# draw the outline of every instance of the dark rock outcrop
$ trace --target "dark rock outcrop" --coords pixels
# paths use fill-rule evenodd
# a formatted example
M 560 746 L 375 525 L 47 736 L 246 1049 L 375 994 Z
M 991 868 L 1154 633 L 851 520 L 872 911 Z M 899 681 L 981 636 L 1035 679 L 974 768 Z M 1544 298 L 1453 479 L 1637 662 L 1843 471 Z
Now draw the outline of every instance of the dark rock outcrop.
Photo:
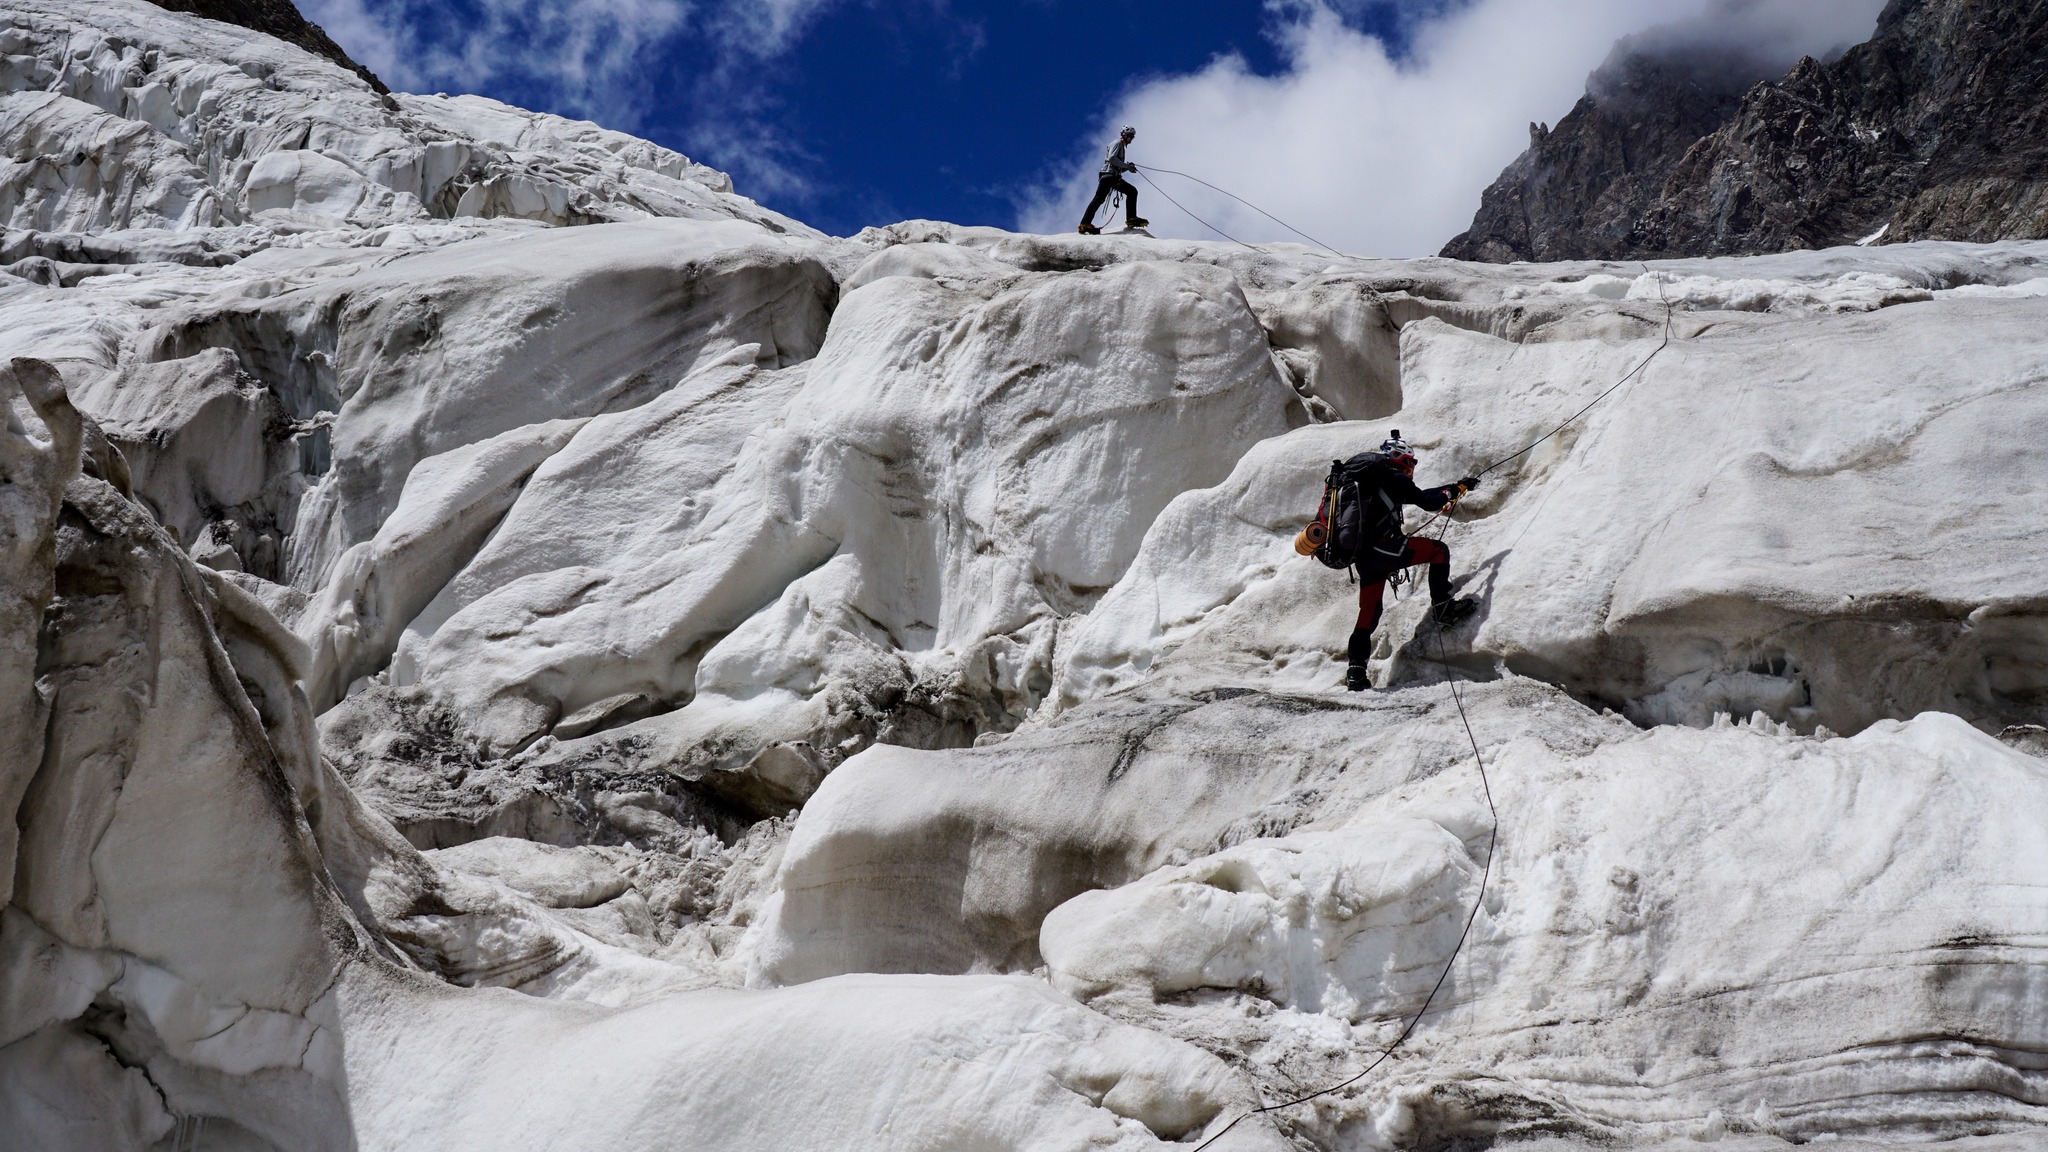
M 1777 82 L 1758 83 L 1735 101 L 1699 78 L 1714 72 L 1641 57 L 1609 63 L 1556 131 L 1533 133 L 1532 145 L 1486 192 L 1472 228 L 1446 245 L 1443 256 L 1490 261 L 1751 254 L 1854 243 L 1881 231 L 1884 242 L 1935 239 L 1980 241 L 2048 236 L 2048 54 L 2048 5 L 2004 0 L 1891 0 L 1873 38 L 1826 64 L 1807 57 Z
M 272 36 L 323 57 L 359 75 L 379 94 L 388 94 L 389 90 L 369 69 L 354 60 L 318 25 L 306 20 L 290 0 L 153 0 L 159 7 L 235 25 Z
M 1757 62 L 1730 52 L 1659 51 L 1625 40 L 1589 80 L 1587 93 L 1555 128 L 1532 123 L 1530 146 L 1485 192 L 1472 229 L 1450 242 L 1443 256 L 1493 262 L 1621 257 L 1631 252 L 1631 233 L 1646 207 L 1657 202 L 1665 177 L 1694 144 L 1733 117 L 1742 104 L 1744 90 L 1769 74 Z

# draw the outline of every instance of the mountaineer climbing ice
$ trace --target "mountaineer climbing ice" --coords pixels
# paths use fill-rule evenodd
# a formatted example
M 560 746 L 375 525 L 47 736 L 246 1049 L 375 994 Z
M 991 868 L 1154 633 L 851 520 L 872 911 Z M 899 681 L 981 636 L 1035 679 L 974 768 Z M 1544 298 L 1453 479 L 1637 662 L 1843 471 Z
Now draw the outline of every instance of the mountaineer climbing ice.
M 1136 214 L 1137 189 L 1122 177 L 1123 173 L 1137 170 L 1137 165 L 1127 160 L 1126 150 L 1137 134 L 1135 128 L 1127 125 L 1121 129 L 1118 140 L 1108 147 L 1104 164 L 1099 173 L 1098 186 L 1077 230 L 1083 234 L 1098 234 L 1100 230 L 1093 222 L 1097 211 L 1112 193 L 1120 194 L 1124 200 L 1126 229 L 1146 227 L 1150 222 Z
M 1359 585 L 1359 613 L 1348 643 L 1347 689 L 1358 692 L 1369 686 L 1367 670 L 1372 634 L 1380 619 L 1386 581 L 1410 566 L 1427 564 L 1432 618 L 1440 627 L 1452 627 L 1473 615 L 1476 607 L 1470 599 L 1452 599 L 1449 550 L 1441 541 L 1405 534 L 1401 506 L 1408 505 L 1435 512 L 1445 509 L 1481 483 L 1475 475 L 1429 490 L 1417 487 L 1412 478 L 1418 460 L 1397 429 L 1376 449 L 1333 464 L 1315 520 L 1296 539 L 1296 550 L 1334 568 L 1356 568 Z

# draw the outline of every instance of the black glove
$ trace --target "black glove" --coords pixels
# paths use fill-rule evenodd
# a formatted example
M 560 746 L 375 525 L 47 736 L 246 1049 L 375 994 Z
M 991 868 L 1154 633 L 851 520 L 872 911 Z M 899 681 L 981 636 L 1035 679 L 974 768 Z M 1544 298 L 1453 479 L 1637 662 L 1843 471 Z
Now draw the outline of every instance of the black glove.
M 1457 482 L 1460 487 L 1468 491 L 1475 490 L 1479 487 L 1481 482 L 1480 477 L 1476 476 L 1467 476 Z

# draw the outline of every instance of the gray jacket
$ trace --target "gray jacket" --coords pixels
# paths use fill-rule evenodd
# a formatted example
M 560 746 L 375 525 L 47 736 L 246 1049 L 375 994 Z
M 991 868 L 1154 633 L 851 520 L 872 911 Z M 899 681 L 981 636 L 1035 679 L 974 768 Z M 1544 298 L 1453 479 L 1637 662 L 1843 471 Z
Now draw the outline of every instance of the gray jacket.
M 1105 178 L 1117 176 L 1124 172 L 1136 170 L 1137 166 L 1126 159 L 1127 142 L 1120 137 L 1107 149 L 1105 162 L 1099 174 Z

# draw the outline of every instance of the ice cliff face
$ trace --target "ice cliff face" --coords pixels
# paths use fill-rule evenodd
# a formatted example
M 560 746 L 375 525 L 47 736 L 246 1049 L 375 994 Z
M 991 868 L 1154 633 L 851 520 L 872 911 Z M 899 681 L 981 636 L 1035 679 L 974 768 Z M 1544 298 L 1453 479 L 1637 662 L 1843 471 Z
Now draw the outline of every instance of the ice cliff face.
M 283 44 L 129 0 L 6 3 L 9 225 L 0 277 L 0 968 L 0 1131 L 28 1148 L 1189 1148 L 1254 1107 L 1353 1077 L 1441 990 L 1396 1056 L 1347 1090 L 1237 1123 L 1215 1148 L 1448 1148 L 1547 1139 L 1565 1147 L 1984 1136 L 1970 1147 L 2025 1147 L 2048 1121 L 2042 989 L 2048 598 L 2034 505 L 2048 483 L 2048 245 L 1919 244 L 1751 259 L 1500 267 L 1118 238 L 1033 237 L 919 221 L 832 239 L 733 196 L 722 176 L 630 138 L 478 101 L 376 96 L 350 73 Z M 1352 587 L 1291 551 L 1328 464 L 1403 428 L 1433 481 L 1507 457 L 1642 365 L 1583 421 L 1500 467 L 1442 530 L 1478 619 L 1439 635 L 1413 596 L 1392 601 L 1366 695 L 1338 690 Z

